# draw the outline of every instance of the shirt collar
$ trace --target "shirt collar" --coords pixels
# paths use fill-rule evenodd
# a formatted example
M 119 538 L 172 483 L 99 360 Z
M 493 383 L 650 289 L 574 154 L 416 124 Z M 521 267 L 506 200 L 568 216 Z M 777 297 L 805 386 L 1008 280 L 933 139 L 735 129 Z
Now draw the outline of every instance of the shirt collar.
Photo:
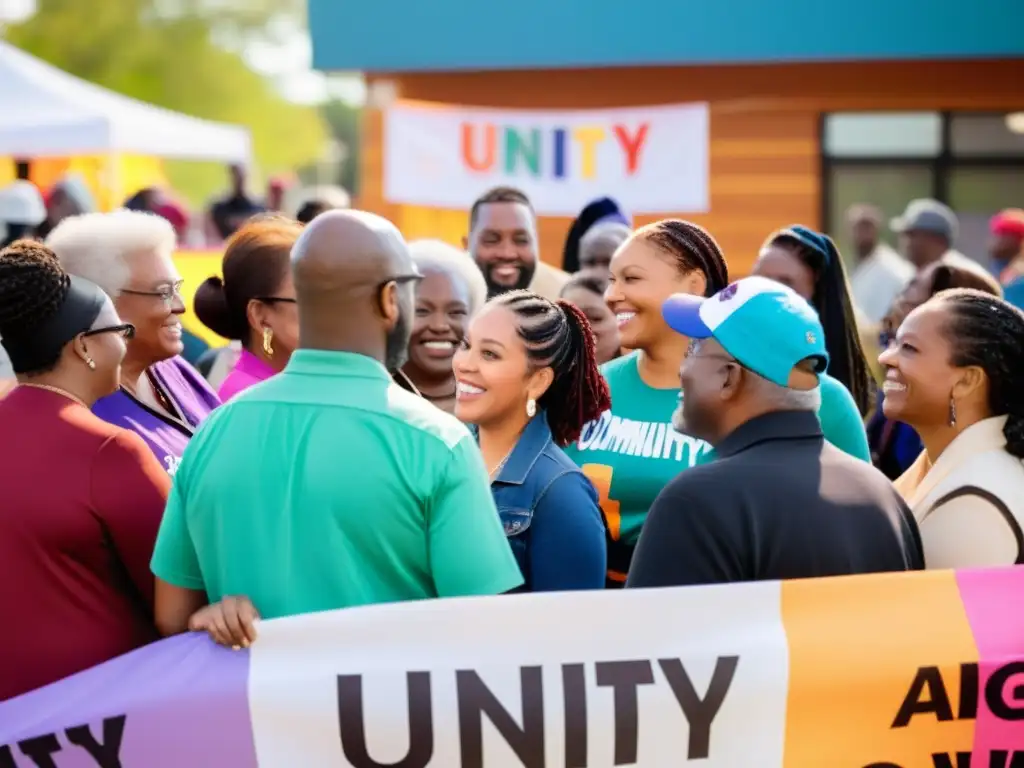
M 926 451 L 923 451 L 913 465 L 897 480 L 897 488 L 912 506 L 924 499 L 941 481 L 975 455 L 1005 449 L 1006 439 L 1003 430 L 1007 420 L 1007 416 L 997 416 L 981 420 L 961 431 L 932 464 Z
M 541 410 L 530 420 L 524 430 L 500 472 L 493 482 L 512 485 L 522 485 L 540 456 L 552 441 L 552 436 L 545 411 Z
M 246 349 L 243 349 L 236 364 L 236 370 L 246 375 L 260 380 L 264 380 L 273 376 L 275 372 L 268 363 Z
M 306 349 L 300 349 L 293 352 L 285 369 L 287 373 L 306 375 L 361 378 L 391 382 L 391 378 L 384 366 L 378 361 L 365 355 L 347 352 Z
M 763 442 L 777 440 L 813 438 L 822 438 L 823 434 L 817 414 L 812 411 L 776 411 L 754 417 L 737 428 L 714 447 L 717 455 L 721 457 L 737 454 Z

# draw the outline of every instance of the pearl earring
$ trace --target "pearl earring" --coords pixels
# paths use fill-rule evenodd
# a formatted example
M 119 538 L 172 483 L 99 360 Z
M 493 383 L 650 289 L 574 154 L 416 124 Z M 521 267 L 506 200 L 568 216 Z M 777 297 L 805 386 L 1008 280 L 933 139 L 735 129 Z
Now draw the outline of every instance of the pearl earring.
M 537 408 L 536 407 L 536 401 L 532 398 L 527 401 L 526 406 L 526 413 L 529 418 L 533 418 L 535 416 Z

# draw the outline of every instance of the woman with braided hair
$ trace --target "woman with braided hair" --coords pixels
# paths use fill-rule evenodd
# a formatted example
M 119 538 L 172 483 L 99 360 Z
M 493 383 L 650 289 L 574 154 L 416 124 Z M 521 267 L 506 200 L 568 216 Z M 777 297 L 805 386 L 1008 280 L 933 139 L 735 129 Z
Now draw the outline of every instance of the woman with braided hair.
M 923 453 L 895 483 L 918 519 L 927 568 L 941 569 L 1024 564 L 1024 389 L 1024 313 L 999 297 L 974 289 L 943 290 L 909 313 L 900 325 L 895 338 L 879 360 L 886 369 L 883 407 L 886 417 L 913 426 L 925 447 Z
M 608 388 L 597 367 L 594 334 L 585 316 L 575 305 L 563 300 L 554 302 L 528 291 L 512 291 L 495 297 L 473 318 L 453 360 L 457 391 L 455 415 L 464 422 L 475 426 L 481 451 L 490 475 L 492 492 L 511 548 L 524 576 L 522 591 L 557 591 L 602 588 L 605 579 L 606 557 L 603 528 L 596 490 L 562 449 L 577 439 L 584 425 L 609 407 Z
M 108 297 L 95 284 L 66 274 L 51 251 L 37 242 L 19 241 L 0 251 L 0 335 L 19 383 L 0 403 L 0 434 L 7 436 L 0 459 L 0 484 L 5 498 L 0 506 L 0 562 L 10 589 L 0 591 L 0 614 L 10 619 L 11 630 L 0 633 L 0 701 L 50 683 L 120 655 L 158 638 L 153 621 L 154 580 L 148 566 L 171 482 L 139 436 L 104 422 L 89 411 L 93 403 L 117 389 L 120 364 L 134 328 L 122 322 Z
M 828 236 L 799 225 L 793 225 L 769 235 L 751 272 L 784 284 L 796 291 L 814 307 L 820 318 L 830 359 L 828 372 L 820 377 L 821 405 L 818 415 L 826 439 L 841 450 L 865 461 L 872 461 L 864 423 L 864 419 L 873 407 L 876 388 L 862 345 L 849 285 L 842 259 L 833 241 Z
M 712 449 L 705 442 L 676 432 L 670 424 L 680 396 L 679 372 L 689 341 L 670 329 L 662 317 L 662 303 L 675 292 L 710 296 L 729 285 L 728 271 L 724 256 L 714 238 L 697 224 L 669 218 L 640 228 L 613 254 L 604 300 L 616 317 L 621 346 L 633 351 L 600 367 L 610 389 L 612 406 L 586 427 L 577 443 L 567 451 L 598 489 L 606 525 L 608 560 L 607 587 L 621 588 L 625 582 L 634 549 L 649 508 L 664 486 L 680 472 L 696 464 Z

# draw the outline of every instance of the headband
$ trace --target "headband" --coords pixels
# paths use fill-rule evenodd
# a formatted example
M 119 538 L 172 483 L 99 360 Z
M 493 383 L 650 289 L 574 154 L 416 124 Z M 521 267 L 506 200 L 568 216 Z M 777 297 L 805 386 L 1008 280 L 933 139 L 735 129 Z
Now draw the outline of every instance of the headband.
M 1 342 L 10 357 L 11 365 L 15 373 L 28 373 L 47 366 L 59 355 L 64 346 L 78 335 L 89 330 L 106 302 L 106 295 L 98 286 L 84 279 L 71 276 L 69 288 L 56 313 L 38 325 L 21 333 L 5 332 Z
M 783 230 L 780 234 L 792 237 L 807 247 L 822 255 L 827 266 L 831 263 L 833 259 L 834 246 L 829 238 L 825 235 L 812 230 L 801 225 L 793 225 Z

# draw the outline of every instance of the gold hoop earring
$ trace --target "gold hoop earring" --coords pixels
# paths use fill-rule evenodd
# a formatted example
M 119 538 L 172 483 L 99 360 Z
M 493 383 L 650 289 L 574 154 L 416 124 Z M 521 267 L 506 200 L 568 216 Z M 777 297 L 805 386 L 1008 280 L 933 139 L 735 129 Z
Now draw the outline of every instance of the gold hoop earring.
M 533 418 L 536 414 L 536 401 L 532 398 L 527 401 L 526 406 L 526 413 L 529 418 Z
M 265 327 L 263 331 L 263 350 L 268 357 L 273 357 L 274 351 L 272 344 L 273 336 L 273 332 L 271 328 Z

